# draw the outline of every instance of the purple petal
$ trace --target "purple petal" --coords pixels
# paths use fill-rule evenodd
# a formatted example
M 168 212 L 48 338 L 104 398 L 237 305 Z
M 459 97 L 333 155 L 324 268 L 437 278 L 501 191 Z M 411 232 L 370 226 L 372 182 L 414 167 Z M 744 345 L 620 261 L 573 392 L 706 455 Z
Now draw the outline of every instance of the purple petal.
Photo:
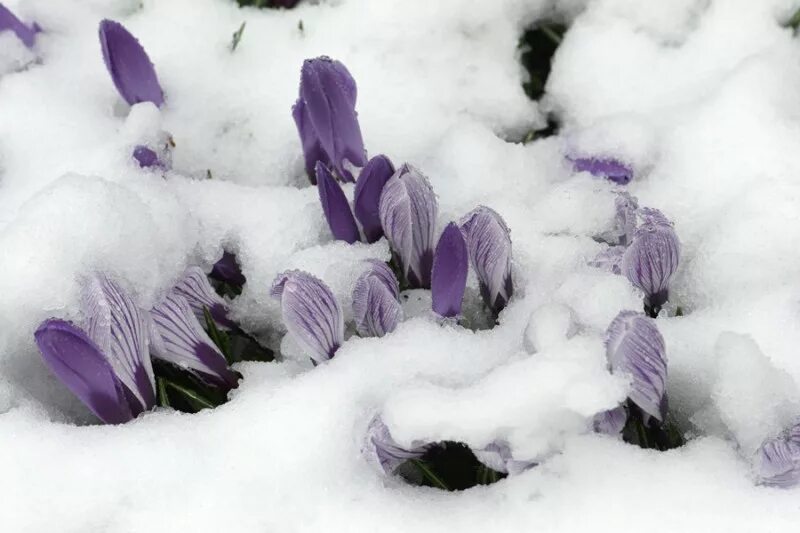
M 316 167 L 317 183 L 320 201 L 329 226 L 335 239 L 344 241 L 350 244 L 360 241 L 359 231 L 346 197 L 341 187 L 324 164 L 318 162 Z
M 625 252 L 622 263 L 622 271 L 632 284 L 644 292 L 648 304 L 652 306 L 660 306 L 667 301 L 669 285 L 672 277 L 677 269 L 680 258 L 680 243 L 670 223 L 664 223 L 665 217 L 659 219 L 660 211 L 646 213 L 643 223 L 637 228 L 631 243 Z
M 226 283 L 235 287 L 242 287 L 246 282 L 246 278 L 243 274 L 236 255 L 225 250 L 221 259 L 215 263 L 209 276 L 210 276 L 218 281 Z
M 593 427 L 595 432 L 611 435 L 619 435 L 623 430 L 627 420 L 627 414 L 623 405 L 616 408 L 599 413 L 593 418 Z
M 316 178 L 315 171 L 317 162 L 322 162 L 326 167 L 330 167 L 332 163 L 330 159 L 323 149 L 309 116 L 305 103 L 302 99 L 298 99 L 292 109 L 292 114 L 299 134 L 304 155 L 306 171 L 310 181 L 314 185 L 316 185 Z
M 402 308 L 398 299 L 399 293 L 399 285 L 391 270 L 385 263 L 375 260 L 370 260 L 370 269 L 361 274 L 356 282 L 353 293 L 353 309 L 357 330 L 360 335 L 366 337 L 370 336 L 381 337 L 394 330 L 402 318 Z
M 625 251 L 625 246 L 613 246 L 605 249 L 601 252 L 592 260 L 588 262 L 589 265 L 617 275 L 622 275 L 622 262 Z
M 35 339 L 45 363 L 55 376 L 97 416 L 105 423 L 115 424 L 127 422 L 133 417 L 121 383 L 98 346 L 80 329 L 71 323 L 61 320 L 51 319 L 42 323 L 35 333 Z
M 146 314 L 138 308 L 128 294 L 123 291 L 117 284 L 103 275 L 94 275 L 87 279 L 83 289 L 83 306 L 86 319 L 86 333 L 94 342 L 108 361 L 116 376 L 131 394 L 128 400 L 132 400 L 131 409 L 134 416 L 153 407 L 155 403 L 154 374 L 148 349 L 149 341 L 149 320 Z
M 794 426 L 780 436 L 766 440 L 756 453 L 755 468 L 758 482 L 764 485 L 787 488 L 797 485 L 800 481 L 800 424 Z
M 615 208 L 616 212 L 615 219 L 615 232 L 617 236 L 617 245 L 625 246 L 631 242 L 637 225 L 637 217 L 638 203 L 637 199 L 626 192 L 617 193 L 615 200 Z
M 501 216 L 489 207 L 479 206 L 461 220 L 460 226 L 468 245 L 470 259 L 479 281 L 482 297 L 495 316 L 499 314 L 508 302 L 513 292 L 513 286 L 511 276 L 511 245 L 510 232 Z
M 461 312 L 462 304 L 467 278 L 469 257 L 466 242 L 458 226 L 451 222 L 445 229 L 440 238 L 434 255 L 431 286 L 433 311 L 443 317 L 450 318 L 458 316 Z
M 154 67 L 145 51 L 136 38 L 120 23 L 107 19 L 100 22 L 99 35 L 104 60 L 107 68 L 117 89 L 124 100 L 130 105 L 142 102 L 149 101 L 159 107 L 164 103 L 163 93 L 157 78 Z
M 378 464 L 386 474 L 391 474 L 402 464 L 411 459 L 417 459 L 423 456 L 427 450 L 428 445 L 418 445 L 408 449 L 402 447 L 393 439 L 389 430 L 380 417 L 375 417 L 370 423 L 367 430 L 365 446 L 363 452 L 368 458 Z
M 592 157 L 581 157 L 577 158 L 567 158 L 572 162 L 575 172 L 588 172 L 594 176 L 607 179 L 621 185 L 628 184 L 633 177 L 633 170 L 630 166 L 623 162 L 614 158 Z
M 381 225 L 395 255 L 400 262 L 404 274 L 411 288 L 430 288 L 435 225 L 438 209 L 436 196 L 427 178 L 412 166 L 406 164 L 396 171 L 394 175 L 385 185 L 379 203 L 379 210 Z
M 236 386 L 238 379 L 236 374 L 229 368 L 223 355 L 216 347 L 201 326 L 185 298 L 179 294 L 171 293 L 159 304 L 151 310 L 151 314 L 159 342 L 154 343 L 154 356 L 177 366 L 194 372 L 207 381 L 225 388 L 232 388 Z
M 280 273 L 272 284 L 271 295 L 275 298 L 280 299 L 283 319 L 288 331 L 309 357 L 318 364 L 331 358 L 344 341 L 344 326 L 342 310 L 330 289 L 319 279 L 305 272 L 295 270 Z
M 494 471 L 514 475 L 518 474 L 536 465 L 536 462 L 524 461 L 519 461 L 514 459 L 510 448 L 507 443 L 500 441 L 491 443 L 482 449 L 472 450 L 478 461 Z
M 608 362 L 613 373 L 621 373 L 632 377 L 632 388 L 629 397 L 643 412 L 663 422 L 665 418 L 667 405 L 665 394 L 667 374 L 666 350 L 664 340 L 654 321 L 643 314 L 630 311 L 621 311 L 609 326 L 606 332 L 605 342 Z
M 237 327 L 228 317 L 229 308 L 227 302 L 218 295 L 209 282 L 203 270 L 195 265 L 186 269 L 180 279 L 170 291 L 184 297 L 199 322 L 205 323 L 204 309 L 208 309 L 215 322 L 221 326 L 231 329 Z
M 31 48 L 34 46 L 36 33 L 40 31 L 39 26 L 35 23 L 29 27 L 0 2 L 0 32 L 8 30 L 13 31 L 26 47 Z
M 372 158 L 361 171 L 355 186 L 354 207 L 355 216 L 361 225 L 368 243 L 377 242 L 384 234 L 381 224 L 379 206 L 381 194 L 386 183 L 396 171 L 387 156 L 379 155 Z
M 140 167 L 144 168 L 163 167 L 163 165 L 159 159 L 157 153 L 153 150 L 143 145 L 139 145 L 134 148 L 133 157 L 136 160 Z

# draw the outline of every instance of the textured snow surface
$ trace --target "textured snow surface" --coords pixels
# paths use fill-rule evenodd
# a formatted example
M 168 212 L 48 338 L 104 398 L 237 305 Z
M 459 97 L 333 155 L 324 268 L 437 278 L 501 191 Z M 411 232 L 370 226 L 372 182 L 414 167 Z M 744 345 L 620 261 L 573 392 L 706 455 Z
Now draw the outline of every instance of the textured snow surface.
M 760 442 L 800 414 L 800 69 L 800 42 L 782 25 L 800 5 L 797 0 L 329 0 L 284 11 L 241 9 L 228 0 L 3 0 L 23 19 L 43 26 L 33 53 L 0 33 L 0 532 L 254 531 L 297 532 L 535 531 L 762 532 L 798 531 L 800 491 L 755 487 L 749 458 Z M 476 331 L 438 323 L 424 310 L 427 294 L 411 294 L 404 323 L 384 339 L 349 339 L 331 362 L 314 368 L 284 339 L 277 303 L 268 294 L 276 273 L 298 267 L 325 279 L 350 315 L 350 291 L 366 257 L 389 258 L 386 242 L 353 246 L 331 241 L 314 188 L 308 185 L 291 111 L 303 58 L 325 54 L 342 60 L 359 83 L 357 106 L 367 149 L 422 168 L 440 197 L 439 230 L 480 203 L 500 211 L 513 232 L 515 295 L 495 329 Z M 190 263 L 210 268 L 224 247 L 237 252 L 249 282 L 233 306 L 235 319 L 286 355 L 284 363 L 240 363 L 244 380 L 228 404 L 193 416 L 160 409 L 121 427 L 96 426 L 88 411 L 46 371 L 33 342 L 33 330 L 47 316 L 76 317 L 79 275 L 95 268 L 109 272 L 148 308 Z M 625 398 L 627 384 L 606 372 L 602 333 L 620 309 L 640 309 L 641 298 L 625 279 L 585 265 L 604 247 L 591 238 L 613 229 L 613 186 L 569 169 L 563 155 L 574 148 L 629 160 L 638 173 L 628 188 L 643 205 L 658 208 L 673 220 L 684 249 L 671 300 L 686 316 L 657 319 L 668 348 L 670 409 L 690 443 L 667 453 L 649 452 L 589 431 L 592 416 Z M 379 473 L 360 453 L 367 422 L 380 411 L 399 443 L 423 439 L 457 439 L 478 447 L 503 438 L 521 459 L 540 459 L 542 465 L 491 486 L 455 493 L 413 487 Z M 101 59 L 96 27 L 102 18 L 118 19 L 137 36 L 153 59 L 167 99 L 161 112 L 140 105 L 129 112 L 115 91 Z M 546 97 L 538 104 L 525 98 L 516 45 L 525 26 L 554 14 L 573 23 L 555 57 Z M 135 167 L 130 151 L 161 128 L 175 137 L 174 168 L 165 178 Z M 525 145 L 508 142 L 543 124 L 550 110 L 564 121 L 561 135 Z M 471 275 L 464 314 L 479 307 L 477 283 Z M 248 22 L 236 53 L 229 52 L 231 35 L 244 20 Z

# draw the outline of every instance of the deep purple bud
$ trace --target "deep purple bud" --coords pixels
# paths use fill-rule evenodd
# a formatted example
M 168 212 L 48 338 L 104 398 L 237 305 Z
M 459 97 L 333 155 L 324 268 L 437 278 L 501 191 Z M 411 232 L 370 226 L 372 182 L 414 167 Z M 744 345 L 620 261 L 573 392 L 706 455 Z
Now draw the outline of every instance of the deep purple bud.
M 134 36 L 120 23 L 106 19 L 100 23 L 99 35 L 104 61 L 114 83 L 122 98 L 130 105 L 142 102 L 149 101 L 159 107 L 164 103 L 163 93 L 157 78 L 154 67 L 142 46 Z
M 461 220 L 460 226 L 468 245 L 470 259 L 478 279 L 483 300 L 496 317 L 505 306 L 513 293 L 513 287 L 511 275 L 511 245 L 510 232 L 501 216 L 489 207 L 479 206 Z
M 516 475 L 536 465 L 536 462 L 514 460 L 509 444 L 501 441 L 491 443 L 484 448 L 478 450 L 474 449 L 472 450 L 475 456 L 483 465 L 497 472 L 505 473 L 511 475 Z
M 392 437 L 388 428 L 379 417 L 375 417 L 368 426 L 365 445 L 362 453 L 370 460 L 378 464 L 386 474 L 391 474 L 402 464 L 411 459 L 417 459 L 423 456 L 427 450 L 428 446 L 423 444 L 415 445 L 409 449 L 401 447 Z
M 379 203 L 379 211 L 382 228 L 386 236 L 408 282 L 410 288 L 430 288 L 435 226 L 438 209 L 436 196 L 427 178 L 411 165 L 403 164 L 385 185 Z
M 402 308 L 398 299 L 399 295 L 399 284 L 390 268 L 383 262 L 376 260 L 367 260 L 371 267 L 359 276 L 355 284 L 353 295 L 353 311 L 358 334 L 364 337 L 381 337 L 393 331 L 402 319 Z
M 221 259 L 215 263 L 209 276 L 216 280 L 230 285 L 236 287 L 242 287 L 246 282 L 246 278 L 243 274 L 236 255 L 225 250 Z
M 606 354 L 612 373 L 620 373 L 631 377 L 632 385 L 629 397 L 643 412 L 663 423 L 667 409 L 666 389 L 667 369 L 666 350 L 664 340 L 654 321 L 643 314 L 630 311 L 621 311 L 608 327 L 605 338 Z
M 786 488 L 792 487 L 800 483 L 800 424 L 797 424 L 777 437 L 771 438 L 765 441 L 756 453 L 755 466 L 756 475 L 759 483 L 765 485 Z
M 593 420 L 593 428 L 595 432 L 611 435 L 619 435 L 624 428 L 627 420 L 627 413 L 623 405 L 616 408 L 598 413 Z
M 633 177 L 633 170 L 630 166 L 623 162 L 613 158 L 591 157 L 580 157 L 576 158 L 567 158 L 572 162 L 575 172 L 588 172 L 597 177 L 604 178 L 621 185 L 628 184 Z
M 139 145 L 134 148 L 133 157 L 136 160 L 140 167 L 144 168 L 163 167 L 163 165 L 159 159 L 157 153 L 153 150 L 143 145 Z
M 680 242 L 671 224 L 656 210 L 644 211 L 641 217 L 643 221 L 636 230 L 632 241 L 624 254 L 622 264 L 622 271 L 633 285 L 637 287 L 645 293 L 645 303 L 652 308 L 660 308 L 668 299 L 668 290 L 671 279 L 677 269 L 680 258 Z
M 30 27 L 24 23 L 0 2 L 0 32 L 8 30 L 13 31 L 26 47 L 30 48 L 34 47 L 36 34 L 41 31 L 40 27 L 34 22 Z
M 637 226 L 637 217 L 638 203 L 637 199 L 626 192 L 617 193 L 615 200 L 615 211 L 616 209 L 615 222 L 616 244 L 623 246 L 627 246 L 631 241 Z
M 318 161 L 331 166 L 343 181 L 355 181 L 350 167 L 363 167 L 367 161 L 363 142 L 355 108 L 356 100 L 356 84 L 348 70 L 339 62 L 323 56 L 305 61 L 301 70 L 299 98 L 293 109 L 293 114 L 304 149 L 307 170 L 315 168 Z M 324 152 L 325 158 L 320 157 L 319 149 Z
M 617 275 L 622 275 L 622 261 L 625 251 L 625 246 L 612 246 L 605 249 L 596 256 L 595 258 L 588 262 L 589 265 Z
M 362 227 L 367 243 L 377 242 L 384 234 L 381 224 L 379 206 L 381 194 L 386 183 L 395 173 L 394 167 L 390 160 L 385 155 L 379 155 L 372 158 L 362 170 L 356 182 L 354 200 L 354 210 L 355 216 Z
M 329 288 L 321 280 L 303 271 L 294 270 L 284 272 L 278 275 L 272 284 L 271 295 L 281 301 L 283 319 L 288 331 L 309 357 L 316 362 L 320 363 L 332 358 L 344 341 L 344 325 L 342 311 L 338 302 Z
M 323 163 L 317 162 L 316 171 L 318 192 L 323 211 L 334 238 L 351 244 L 360 241 L 360 234 L 346 197 L 341 187 L 336 181 L 328 169 Z
M 466 242 L 460 229 L 455 223 L 451 222 L 446 227 L 437 244 L 433 262 L 431 287 L 433 311 L 445 318 L 460 316 L 468 271 L 469 259 Z
M 219 296 L 210 284 L 206 275 L 198 266 L 188 267 L 170 292 L 177 294 L 185 298 L 197 319 L 201 324 L 205 323 L 204 309 L 208 309 L 212 317 L 217 324 L 226 328 L 233 329 L 237 326 L 228 318 L 229 307 L 226 301 Z

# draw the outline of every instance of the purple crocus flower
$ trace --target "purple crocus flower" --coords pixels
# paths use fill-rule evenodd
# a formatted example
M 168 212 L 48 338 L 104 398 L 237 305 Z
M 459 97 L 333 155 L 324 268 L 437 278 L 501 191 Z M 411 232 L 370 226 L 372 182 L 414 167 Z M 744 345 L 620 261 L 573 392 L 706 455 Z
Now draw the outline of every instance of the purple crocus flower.
M 521 461 L 514 459 L 509 445 L 503 441 L 497 441 L 491 443 L 482 449 L 472 449 L 477 460 L 487 467 L 497 472 L 505 473 L 511 475 L 516 475 L 536 465 L 536 462 L 526 461 Z
M 378 155 L 369 160 L 361 172 L 356 182 L 354 200 L 354 213 L 363 230 L 367 243 L 377 242 L 384 234 L 380 219 L 379 206 L 381 194 L 386 183 L 395 174 L 395 169 L 389 158 L 383 155 Z
M 797 485 L 800 481 L 800 423 L 797 423 L 777 437 L 771 438 L 765 441 L 756 453 L 755 464 L 756 475 L 759 483 L 764 485 L 787 488 Z
M 357 92 L 354 80 L 344 65 L 327 57 L 323 56 L 306 60 L 302 66 L 299 97 L 292 110 L 293 117 L 296 123 L 305 155 L 306 169 L 312 182 L 318 161 L 335 170 L 339 178 L 345 181 L 354 181 L 351 167 L 363 167 L 367 161 L 364 145 L 355 109 Z
M 615 158 L 603 157 L 569 157 L 568 159 L 573 163 L 573 169 L 577 172 L 588 172 L 594 176 L 604 178 L 621 185 L 625 185 L 629 183 L 633 177 L 633 169 L 627 164 Z
M 402 309 L 399 299 L 399 284 L 390 268 L 383 262 L 376 260 L 366 260 L 370 266 L 368 270 L 362 273 L 356 281 L 353 293 L 353 309 L 357 330 L 360 335 L 366 337 L 381 337 L 393 331 L 402 319 Z
M 619 435 L 624 428 L 627 420 L 627 413 L 623 405 L 616 408 L 598 413 L 593 420 L 593 428 L 595 432 L 611 435 Z
M 403 164 L 395 173 L 383 188 L 379 204 L 379 212 L 381 224 L 392 249 L 411 288 L 430 288 L 435 225 L 438 209 L 436 196 L 427 178 L 411 165 Z
M 188 267 L 170 292 L 183 297 L 200 323 L 205 323 L 205 317 L 204 310 L 207 309 L 216 323 L 225 328 L 233 329 L 237 327 L 228 317 L 229 307 L 226 301 L 215 292 L 202 269 L 196 266 Z
M 30 48 L 34 47 L 36 34 L 40 32 L 41 28 L 35 23 L 29 26 L 24 23 L 13 13 L 0 2 L 0 32 L 8 30 L 13 31 L 26 47 Z
M 158 154 L 153 150 L 143 145 L 137 145 L 134 149 L 132 156 L 137 162 L 141 168 L 163 168 L 163 164 L 159 159 Z
M 225 250 L 221 259 L 215 263 L 209 276 L 216 280 L 230 285 L 236 287 L 242 287 L 246 282 L 246 278 L 243 274 L 237 259 L 236 255 Z
M 163 92 L 157 78 L 154 67 L 144 49 L 135 37 L 123 26 L 118 22 L 106 19 L 101 22 L 99 28 L 99 36 L 104 60 L 113 82 L 123 99 L 130 105 L 148 101 L 159 107 L 164 103 Z
M 366 442 L 363 452 L 368 458 L 378 464 L 386 474 L 391 474 L 401 465 L 408 460 L 421 458 L 427 450 L 429 445 L 415 443 L 411 448 L 405 448 L 399 445 L 393 438 L 389 430 L 380 417 L 376 416 L 369 424 L 366 436 Z
M 501 216 L 493 210 L 484 206 L 479 206 L 461 220 L 460 226 L 468 245 L 470 259 L 479 281 L 480 291 L 484 301 L 496 317 L 506 305 L 513 293 L 513 287 L 511 275 L 511 245 L 510 232 Z
M 84 329 L 64 320 L 50 319 L 41 324 L 35 333 L 35 339 L 46 365 L 90 410 L 106 423 L 123 423 L 132 419 L 155 405 L 154 375 L 148 350 L 149 325 L 147 316 L 117 284 L 102 275 L 94 275 L 87 280 L 83 288 L 82 306 L 86 319 Z
M 344 241 L 350 244 L 360 241 L 359 230 L 347 199 L 342 189 L 328 169 L 322 162 L 317 162 L 316 170 L 318 191 L 321 204 L 328 224 L 335 239 Z
M 272 284 L 271 295 L 281 301 L 283 319 L 288 331 L 309 357 L 317 364 L 331 359 L 344 341 L 344 324 L 342 311 L 338 302 L 329 288 L 321 280 L 306 272 L 295 270 L 284 272 L 278 275 Z
M 643 314 L 632 311 L 621 311 L 608 327 L 605 337 L 605 342 L 607 357 L 612 373 L 621 373 L 632 377 L 632 386 L 629 398 L 635 404 L 647 415 L 652 416 L 660 422 L 664 421 L 667 409 L 666 387 L 667 369 L 666 350 L 664 340 L 654 321 Z
M 651 316 L 655 316 L 668 298 L 668 290 L 671 279 L 677 269 L 680 258 L 680 243 L 671 223 L 657 210 L 639 210 L 642 222 L 636 230 L 632 241 L 624 254 L 621 269 L 632 284 L 645 293 L 645 304 Z
M 455 223 L 451 222 L 446 227 L 437 244 L 433 262 L 431 288 L 433 311 L 445 318 L 452 318 L 460 315 L 468 271 L 469 256 L 465 239 L 459 228 Z

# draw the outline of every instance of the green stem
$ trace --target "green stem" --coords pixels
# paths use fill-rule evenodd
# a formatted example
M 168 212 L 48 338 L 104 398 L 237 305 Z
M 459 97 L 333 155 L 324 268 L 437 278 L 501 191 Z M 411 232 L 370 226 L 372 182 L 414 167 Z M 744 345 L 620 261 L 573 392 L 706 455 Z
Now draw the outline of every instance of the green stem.
M 562 41 L 562 36 L 560 35 L 547 25 L 541 25 L 540 29 L 544 35 L 548 37 L 551 41 L 557 45 L 560 45 Z
M 179 392 L 184 395 L 192 401 L 206 408 L 214 408 L 215 406 L 212 402 L 205 398 L 197 394 L 196 392 L 186 388 L 171 381 L 166 381 L 165 379 L 165 384 L 171 387 Z
M 166 383 L 164 379 L 159 377 L 160 378 L 156 378 L 158 391 L 158 396 L 159 404 L 163 407 L 171 407 L 168 396 L 166 388 Z
M 422 472 L 423 476 L 429 480 L 433 485 L 441 489 L 446 491 L 450 491 L 449 487 L 431 470 L 421 461 L 416 459 L 412 459 L 413 464 Z

